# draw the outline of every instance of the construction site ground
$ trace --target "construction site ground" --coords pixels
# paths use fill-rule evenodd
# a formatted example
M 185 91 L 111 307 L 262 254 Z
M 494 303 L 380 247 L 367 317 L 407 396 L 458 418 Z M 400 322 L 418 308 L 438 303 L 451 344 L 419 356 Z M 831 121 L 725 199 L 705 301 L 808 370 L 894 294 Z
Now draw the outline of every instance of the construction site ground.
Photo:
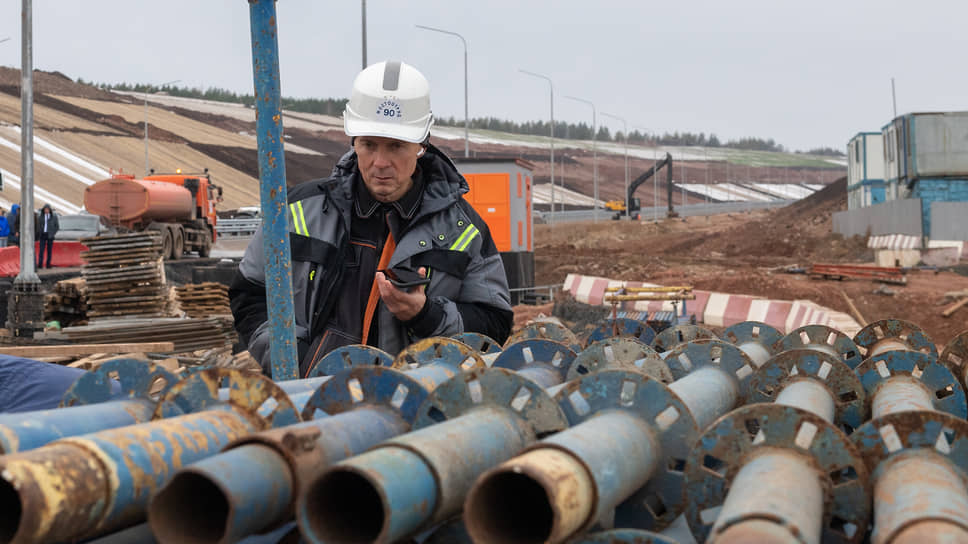
M 862 237 L 844 238 L 831 232 L 831 214 L 847 206 L 843 179 L 810 197 L 784 208 L 766 211 L 638 222 L 613 221 L 606 218 L 597 223 L 569 223 L 535 226 L 536 285 L 561 285 L 569 273 L 670 285 L 690 285 L 696 289 L 784 300 L 808 299 L 823 306 L 853 315 L 845 298 L 849 297 L 867 322 L 895 316 L 919 325 L 941 346 L 968 327 L 968 308 L 963 308 L 946 319 L 940 313 L 951 302 L 944 293 L 968 289 L 968 278 L 963 274 L 968 265 L 944 271 L 914 270 L 907 272 L 907 285 L 887 285 L 864 279 L 844 281 L 809 279 L 807 275 L 785 273 L 783 269 L 794 264 L 806 268 L 812 263 L 873 263 L 873 254 Z M 551 305 L 516 309 L 517 326 L 540 313 L 551 314 Z

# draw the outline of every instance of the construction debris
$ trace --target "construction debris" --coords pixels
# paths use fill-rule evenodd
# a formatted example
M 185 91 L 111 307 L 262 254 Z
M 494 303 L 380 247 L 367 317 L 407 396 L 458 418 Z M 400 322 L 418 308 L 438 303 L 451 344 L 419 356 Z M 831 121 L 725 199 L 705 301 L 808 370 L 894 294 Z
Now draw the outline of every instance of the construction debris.
M 168 293 L 165 284 L 165 276 L 162 258 L 162 239 L 156 232 L 146 232 L 83 239 L 83 243 L 89 247 L 89 251 L 83 252 L 81 256 L 85 263 L 82 267 L 82 274 L 86 282 L 88 294 L 87 314 L 91 320 L 116 316 L 145 317 L 164 317 L 167 313 Z
M 812 264 L 808 273 L 811 279 L 829 279 L 842 280 L 850 278 L 870 279 L 881 282 L 902 285 L 908 283 L 901 267 L 883 267 L 871 265 L 825 264 Z
M 61 326 L 80 325 L 86 324 L 87 316 L 87 286 L 84 277 L 77 277 L 58 282 L 51 293 L 45 297 L 45 307 L 44 311 L 45 321 L 59 321 Z
M 43 333 L 43 338 L 66 340 L 76 343 L 101 344 L 128 342 L 173 342 L 174 348 L 165 350 L 157 350 L 156 353 L 183 353 L 202 349 L 219 348 L 233 345 L 238 340 L 231 319 L 223 317 L 212 317 L 201 319 L 158 318 L 152 319 L 120 319 L 99 321 L 86 326 L 68 327 L 56 332 Z
M 148 342 L 113 344 L 72 344 L 48 346 L 24 346 L 20 347 L 4 346 L 0 347 L 0 354 L 29 358 L 46 357 L 74 357 L 100 353 L 152 352 L 171 352 L 174 348 L 174 342 Z
M 962 307 L 968 304 L 968 292 L 967 294 L 962 295 L 961 299 L 944 309 L 941 313 L 942 316 L 946 318 L 949 317 Z

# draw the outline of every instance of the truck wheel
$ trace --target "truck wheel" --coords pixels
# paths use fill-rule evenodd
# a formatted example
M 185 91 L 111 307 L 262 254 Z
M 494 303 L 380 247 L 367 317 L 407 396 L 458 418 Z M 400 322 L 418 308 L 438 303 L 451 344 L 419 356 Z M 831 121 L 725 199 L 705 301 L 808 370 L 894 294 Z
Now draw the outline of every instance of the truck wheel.
M 172 231 L 172 247 L 169 256 L 171 260 L 176 260 L 180 259 L 184 251 L 184 241 L 182 232 L 179 228 Z
M 201 258 L 208 258 L 211 253 L 212 242 L 210 233 L 206 230 L 203 234 L 201 244 L 198 249 L 198 253 Z
M 161 255 L 163 259 L 168 259 L 171 253 L 172 245 L 172 241 L 171 232 L 167 229 L 161 230 L 162 238 L 162 248 Z

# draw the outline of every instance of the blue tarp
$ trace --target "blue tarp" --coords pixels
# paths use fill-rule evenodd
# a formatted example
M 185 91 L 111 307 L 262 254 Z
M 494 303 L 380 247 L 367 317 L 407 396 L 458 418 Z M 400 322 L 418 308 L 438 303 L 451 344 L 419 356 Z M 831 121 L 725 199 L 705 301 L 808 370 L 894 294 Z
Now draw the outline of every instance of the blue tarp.
M 5 413 L 52 409 L 57 407 L 68 388 L 82 375 L 88 371 L 39 361 L 0 354 L 0 413 Z M 115 385 L 120 392 L 119 386 Z

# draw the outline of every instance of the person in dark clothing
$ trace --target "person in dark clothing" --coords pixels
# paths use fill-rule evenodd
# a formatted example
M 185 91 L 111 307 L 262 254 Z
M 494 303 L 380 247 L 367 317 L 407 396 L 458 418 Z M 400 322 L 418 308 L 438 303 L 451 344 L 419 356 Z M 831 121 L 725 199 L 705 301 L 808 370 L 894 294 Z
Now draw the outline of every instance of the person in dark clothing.
M 13 204 L 10 211 L 7 214 L 7 221 L 10 232 L 8 238 L 8 245 L 15 245 L 19 246 L 20 220 L 20 214 L 19 212 L 20 208 L 19 204 Z
M 35 235 L 39 244 L 37 268 L 45 268 L 44 263 L 46 262 L 46 268 L 51 268 L 51 262 L 54 239 L 59 228 L 59 224 L 57 216 L 53 211 L 49 204 L 45 204 L 35 219 Z M 46 261 L 44 258 L 46 250 Z
M 507 281 L 501 258 L 485 222 L 462 196 L 470 189 L 449 158 L 428 142 L 432 118 L 427 80 L 413 67 L 395 60 L 371 65 L 357 76 L 344 115 L 344 131 L 351 137 L 352 149 L 339 160 L 330 178 L 303 183 L 289 191 L 289 214 L 296 335 L 301 375 L 306 376 L 325 354 L 345 344 L 369 344 L 394 355 L 418 339 L 470 331 L 485 334 L 502 344 L 509 336 L 513 318 Z M 261 231 L 250 242 L 229 293 L 237 330 L 254 358 L 270 373 L 269 340 Z

